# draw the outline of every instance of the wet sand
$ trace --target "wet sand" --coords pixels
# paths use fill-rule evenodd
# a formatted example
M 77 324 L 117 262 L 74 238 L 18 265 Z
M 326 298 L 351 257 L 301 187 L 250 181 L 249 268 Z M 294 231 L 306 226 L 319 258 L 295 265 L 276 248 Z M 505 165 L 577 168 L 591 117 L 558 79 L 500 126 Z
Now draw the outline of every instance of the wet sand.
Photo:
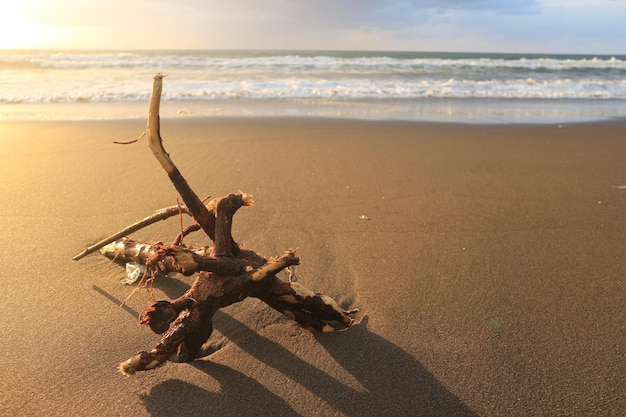
M 172 415 L 261 416 L 451 416 L 618 415 L 626 411 L 626 297 L 626 189 L 626 121 L 555 125 L 468 125 L 285 118 L 186 118 L 162 120 L 162 133 L 172 157 L 200 197 L 242 190 L 255 196 L 255 206 L 238 211 L 233 228 L 234 239 L 268 257 L 297 246 L 302 263 L 296 270 L 301 284 L 334 297 L 345 307 L 359 307 L 358 324 L 342 334 L 311 334 L 257 300 L 250 299 L 219 311 L 214 320 L 213 354 L 188 364 L 170 364 L 129 379 L 116 372 L 117 363 L 152 345 L 160 338 L 137 324 L 137 314 L 149 303 L 146 292 L 136 292 L 123 309 L 118 305 L 133 289 L 119 283 L 125 271 L 96 254 L 75 263 L 71 258 L 86 246 L 159 209 L 176 203 L 177 194 L 143 142 L 121 147 L 110 142 L 138 137 L 146 121 L 51 122 L 0 122 L 0 236 L 0 299 L 2 312 L 0 414 L 20 416 L 168 416 Z M 138 240 L 171 241 L 180 228 L 173 218 L 131 235 Z M 156 282 L 156 298 L 176 298 L 190 286 L 192 278 L 180 277 Z M 207 243 L 198 232 L 187 240 L 191 244 Z

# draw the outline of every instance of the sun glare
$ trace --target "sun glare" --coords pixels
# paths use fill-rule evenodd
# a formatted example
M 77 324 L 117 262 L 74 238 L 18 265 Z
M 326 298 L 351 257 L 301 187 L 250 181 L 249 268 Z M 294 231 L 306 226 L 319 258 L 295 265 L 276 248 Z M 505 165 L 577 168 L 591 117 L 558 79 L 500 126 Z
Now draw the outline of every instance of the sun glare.
M 26 16 L 27 6 L 32 6 L 34 2 L 19 1 L 13 1 L 0 7 L 0 49 L 39 48 L 44 48 L 52 45 L 62 37 L 63 27 L 54 26 L 36 23 L 29 21 Z

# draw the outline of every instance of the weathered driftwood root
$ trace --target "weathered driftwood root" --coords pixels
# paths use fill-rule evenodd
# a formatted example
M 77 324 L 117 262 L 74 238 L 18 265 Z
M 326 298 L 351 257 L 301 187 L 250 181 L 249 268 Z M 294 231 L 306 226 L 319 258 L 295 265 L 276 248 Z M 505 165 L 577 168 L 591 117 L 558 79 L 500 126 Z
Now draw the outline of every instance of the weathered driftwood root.
M 119 365 L 123 374 L 131 374 L 139 370 L 151 369 L 168 360 L 179 362 L 194 360 L 212 333 L 212 317 L 218 309 L 243 300 L 247 297 L 259 298 L 275 309 L 307 328 L 322 332 L 332 332 L 349 327 L 354 322 L 349 314 L 355 311 L 344 311 L 332 298 L 314 293 L 298 283 L 287 282 L 276 277 L 276 273 L 287 267 L 299 263 L 294 251 L 290 250 L 279 258 L 267 261 L 251 251 L 242 249 L 240 256 L 228 263 L 226 268 L 232 268 L 233 273 L 238 266 L 241 272 L 237 275 L 224 275 L 203 271 L 198 274 L 191 288 L 181 297 L 171 302 L 161 300 L 143 311 L 141 323 L 147 325 L 156 333 L 164 335 L 152 350 L 142 352 Z M 224 268 L 224 264 L 212 263 L 216 260 L 208 257 L 209 261 L 203 268 L 214 270 L 213 266 Z M 177 249 L 173 255 L 176 259 L 181 252 Z M 194 252 L 183 252 L 187 255 L 199 256 Z M 196 267 L 202 264 L 193 262 Z
M 149 225 L 182 213 L 186 214 L 190 214 L 185 205 L 177 205 L 157 210 L 153 215 L 148 216 L 137 222 L 132 224 L 118 232 L 89 246 L 83 251 L 73 257 L 73 260 L 80 260 L 85 256 L 98 250 L 116 240 L 120 239 Z
M 141 352 L 120 364 L 120 371 L 127 375 L 143 370 L 153 369 L 168 360 L 183 362 L 195 359 L 212 332 L 212 318 L 216 310 L 254 296 L 307 328 L 322 332 L 332 332 L 350 327 L 354 320 L 349 316 L 358 310 L 344 310 L 332 298 L 314 292 L 295 282 L 283 281 L 276 276 L 281 270 L 300 263 L 294 249 L 289 249 L 279 258 L 266 259 L 250 250 L 242 248 L 233 240 L 231 233 L 233 215 L 240 207 L 252 205 L 252 197 L 241 192 L 215 199 L 205 205 L 192 190 L 164 149 L 160 135 L 159 108 L 163 75 L 155 74 L 146 132 L 149 147 L 186 204 L 164 209 L 93 245 L 73 259 L 77 260 L 98 249 L 106 256 L 123 262 L 132 261 L 145 265 L 150 272 L 163 271 L 167 272 L 176 271 L 188 275 L 197 273 L 194 283 L 184 295 L 173 301 L 159 301 L 143 311 L 141 321 L 162 337 L 152 350 Z M 138 242 L 121 237 L 180 212 L 191 215 L 197 223 L 181 232 L 171 245 L 154 244 Z M 181 245 L 183 235 L 200 229 L 215 243 L 211 247 L 193 248 Z

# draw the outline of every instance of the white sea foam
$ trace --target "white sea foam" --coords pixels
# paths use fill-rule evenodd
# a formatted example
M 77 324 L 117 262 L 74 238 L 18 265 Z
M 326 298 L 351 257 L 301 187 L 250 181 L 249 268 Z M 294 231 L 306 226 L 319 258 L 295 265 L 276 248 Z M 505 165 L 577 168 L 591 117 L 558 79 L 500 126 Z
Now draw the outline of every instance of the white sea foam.
M 163 96 L 167 100 L 199 100 L 299 98 L 374 99 L 470 98 L 535 99 L 626 99 L 626 80 L 567 79 L 541 80 L 532 79 L 484 80 L 388 80 L 344 79 L 340 81 L 310 78 L 297 78 L 269 79 L 251 81 L 233 80 L 179 81 L 173 77 L 168 80 Z M 7 82 L 0 92 L 0 104 L 20 104 L 138 101 L 145 101 L 149 96 L 150 75 L 144 74 L 141 82 L 129 82 L 123 77 L 110 78 L 99 82 L 75 79 L 62 84 L 48 79 L 30 81 L 27 90 L 16 82 Z
M 70 52 L 0 51 L 0 105 L 145 102 L 150 94 L 150 78 L 158 70 L 169 74 L 163 96 L 165 100 L 216 102 L 245 99 L 256 100 L 398 100 L 457 99 L 552 100 L 557 99 L 626 101 L 626 57 L 502 55 L 498 54 L 457 54 L 382 52 L 238 51 L 192 51 Z

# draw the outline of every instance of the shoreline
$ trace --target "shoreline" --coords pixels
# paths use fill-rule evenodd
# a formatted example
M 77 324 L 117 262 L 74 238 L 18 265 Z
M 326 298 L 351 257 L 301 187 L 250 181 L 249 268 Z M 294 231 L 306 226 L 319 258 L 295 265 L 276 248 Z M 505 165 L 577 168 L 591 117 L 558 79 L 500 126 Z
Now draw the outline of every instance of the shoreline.
M 485 99 L 455 99 L 431 98 L 427 99 L 376 100 L 370 99 L 349 100 L 319 99 L 241 99 L 208 101 L 200 100 L 172 101 L 164 100 L 161 111 L 161 118 L 211 117 L 216 118 L 264 118 L 297 117 L 381 121 L 460 123 L 473 125 L 524 124 L 550 124 L 600 121 L 626 118 L 626 100 L 581 100 Z M 98 102 L 92 103 L 18 104 L 0 104 L 0 121 L 22 120 L 31 121 L 43 120 L 56 121 L 123 120 L 146 119 L 147 105 L 143 102 Z

